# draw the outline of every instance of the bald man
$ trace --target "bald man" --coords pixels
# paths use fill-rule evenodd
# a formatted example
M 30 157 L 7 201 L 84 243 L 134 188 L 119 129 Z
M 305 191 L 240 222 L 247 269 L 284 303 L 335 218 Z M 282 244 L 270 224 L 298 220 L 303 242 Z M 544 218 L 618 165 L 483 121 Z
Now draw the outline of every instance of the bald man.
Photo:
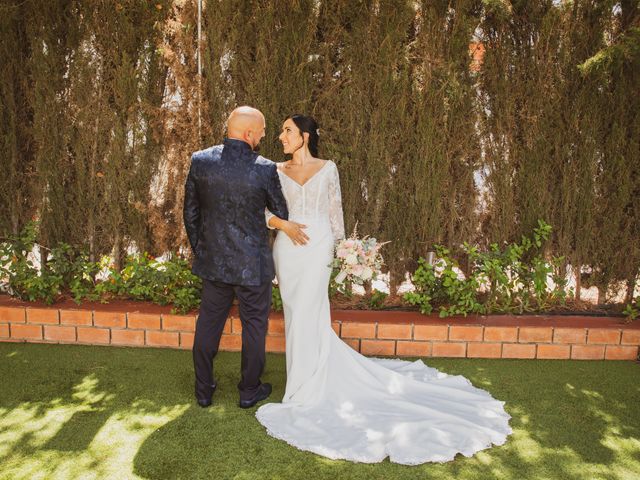
M 281 187 L 275 163 L 259 155 L 254 151 L 265 134 L 265 118 L 259 110 L 246 106 L 233 110 L 226 125 L 228 136 L 223 143 L 194 153 L 185 186 L 184 209 L 184 223 L 194 256 L 192 271 L 203 280 L 200 309 L 196 327 L 193 351 L 195 377 L 195 395 L 198 404 L 203 407 L 211 406 L 213 394 L 217 386 L 213 371 L 213 360 L 218 350 L 221 337 L 234 298 L 238 299 L 242 333 L 241 379 L 238 385 L 241 408 L 249 408 L 268 397 L 271 392 L 271 385 L 260 380 L 265 364 L 265 341 L 271 304 L 271 287 L 274 276 L 274 265 L 269 244 L 265 215 L 266 208 L 282 219 L 288 219 L 288 211 Z

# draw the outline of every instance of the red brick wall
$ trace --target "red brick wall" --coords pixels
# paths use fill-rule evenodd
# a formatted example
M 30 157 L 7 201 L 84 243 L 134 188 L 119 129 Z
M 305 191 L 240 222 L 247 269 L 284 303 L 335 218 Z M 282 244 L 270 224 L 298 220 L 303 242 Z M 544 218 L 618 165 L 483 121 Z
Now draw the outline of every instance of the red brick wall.
M 354 349 L 366 355 L 438 357 L 621 360 L 637 360 L 640 343 L 640 324 L 623 324 L 617 319 L 574 318 L 527 316 L 519 317 L 499 316 L 440 319 L 407 312 L 366 312 L 334 311 L 332 327 L 341 338 Z M 0 341 L 181 348 L 188 349 L 192 348 L 196 316 L 155 313 L 122 312 L 2 306 L 0 310 Z M 273 314 L 270 320 L 267 341 L 267 350 L 273 352 L 285 352 L 284 323 L 282 314 Z M 234 312 L 226 324 L 221 342 L 221 350 L 239 351 L 241 347 L 241 321 Z

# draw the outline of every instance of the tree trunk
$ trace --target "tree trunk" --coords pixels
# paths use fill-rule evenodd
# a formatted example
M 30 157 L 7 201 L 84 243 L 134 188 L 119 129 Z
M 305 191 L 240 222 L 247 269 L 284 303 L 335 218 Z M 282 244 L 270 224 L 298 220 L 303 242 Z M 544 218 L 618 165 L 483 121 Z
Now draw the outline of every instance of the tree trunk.
M 122 242 L 121 235 L 120 231 L 116 232 L 113 250 L 114 265 L 117 271 L 120 271 L 122 268 Z
M 634 294 L 636 283 L 636 277 L 632 277 L 627 280 L 627 290 L 625 298 L 625 304 L 629 304 L 633 302 Z

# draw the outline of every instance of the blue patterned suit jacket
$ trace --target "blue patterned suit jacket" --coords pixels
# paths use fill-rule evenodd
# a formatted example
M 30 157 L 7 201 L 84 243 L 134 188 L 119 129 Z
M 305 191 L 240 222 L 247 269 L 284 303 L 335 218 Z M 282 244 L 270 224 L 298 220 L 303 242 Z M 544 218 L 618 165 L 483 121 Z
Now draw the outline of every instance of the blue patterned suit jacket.
M 194 254 L 193 273 L 204 279 L 223 282 L 235 285 L 256 286 L 274 278 L 274 267 L 265 220 L 265 207 L 280 218 L 288 219 L 288 211 L 281 187 L 275 163 L 255 153 L 248 144 L 240 140 L 226 139 L 223 144 L 193 153 L 186 183 L 183 214 L 186 231 Z

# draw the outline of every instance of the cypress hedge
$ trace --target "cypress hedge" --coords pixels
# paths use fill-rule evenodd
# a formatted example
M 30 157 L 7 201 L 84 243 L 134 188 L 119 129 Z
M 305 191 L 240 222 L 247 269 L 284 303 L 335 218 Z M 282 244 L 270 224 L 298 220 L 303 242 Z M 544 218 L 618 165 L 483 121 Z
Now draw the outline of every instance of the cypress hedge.
M 612 290 L 626 287 L 629 302 L 640 271 L 640 103 L 640 15 L 638 1 L 528 1 L 286 0 L 280 1 L 206 0 L 203 14 L 202 77 L 197 74 L 197 5 L 193 0 L 1 0 L 0 5 L 0 163 L 0 236 L 15 234 L 34 216 L 40 219 L 39 241 L 46 246 L 62 241 L 88 249 L 92 258 L 111 253 L 119 264 L 130 246 L 157 254 L 187 246 L 181 219 L 182 188 L 191 152 L 223 140 L 226 115 L 238 104 L 251 104 L 265 112 L 268 130 L 260 152 L 277 161 L 284 160 L 277 137 L 282 120 L 294 112 L 315 116 L 321 125 L 321 156 L 335 160 L 340 170 L 347 229 L 393 242 L 384 249 L 394 288 L 435 243 L 446 245 L 465 265 L 461 245 L 465 241 L 482 246 L 517 240 L 543 219 L 555 227 L 548 255 L 563 256 L 581 284 L 598 286 L 605 300 Z M 474 62 L 473 47 L 484 52 L 479 62 Z

